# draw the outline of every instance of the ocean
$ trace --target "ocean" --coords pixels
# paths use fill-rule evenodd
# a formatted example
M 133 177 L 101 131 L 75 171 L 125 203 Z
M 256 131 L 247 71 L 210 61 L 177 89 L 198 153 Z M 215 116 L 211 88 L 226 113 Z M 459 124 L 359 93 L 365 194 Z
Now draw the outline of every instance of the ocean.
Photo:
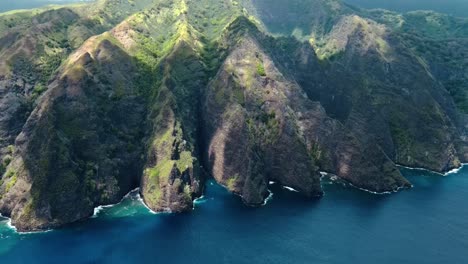
M 388 195 L 377 195 L 358 190 L 345 184 L 323 180 L 324 198 L 310 200 L 280 186 L 271 185 L 272 197 L 266 205 L 260 208 L 251 208 L 243 205 L 240 199 L 212 181 L 207 182 L 205 196 L 197 201 L 193 212 L 181 214 L 153 214 L 141 203 L 137 191 L 129 195 L 118 205 L 98 210 L 95 217 L 60 229 L 42 233 L 28 234 L 18 234 L 9 227 L 6 219 L 0 223 L 0 258 L 2 263 L 206 263 L 371 263 L 435 263 L 466 263 L 468 255 L 468 166 L 458 172 L 445 176 L 418 170 L 401 169 L 412 182 L 415 188 Z

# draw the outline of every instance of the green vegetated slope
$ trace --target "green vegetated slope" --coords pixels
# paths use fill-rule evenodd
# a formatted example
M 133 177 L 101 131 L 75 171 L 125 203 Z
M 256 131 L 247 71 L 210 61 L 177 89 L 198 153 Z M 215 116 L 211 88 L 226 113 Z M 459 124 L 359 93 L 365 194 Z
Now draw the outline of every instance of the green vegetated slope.
M 429 12 L 414 12 L 406 15 L 406 19 L 410 22 L 400 29 L 414 51 L 424 59 L 437 79 L 441 80 L 443 84 L 453 97 L 457 105 L 464 113 L 468 113 L 468 96 L 467 91 L 468 85 L 467 81 L 468 73 L 467 69 L 468 67 L 468 21 L 465 19 L 450 17 L 445 15 Z
M 439 58 L 444 57 L 444 49 L 433 49 L 433 53 L 420 53 L 417 48 L 430 42 L 413 39 L 418 37 L 435 42 L 443 40 L 461 46 L 467 38 L 462 34 L 466 28 L 466 20 L 430 13 L 421 13 L 421 20 L 431 21 L 431 16 L 446 17 L 437 23 L 431 25 L 421 25 L 416 20 L 417 12 L 403 15 L 385 11 L 369 11 L 357 9 L 335 1 L 304 1 L 296 0 L 287 4 L 280 1 L 273 1 L 273 8 L 269 8 L 270 1 L 251 1 L 265 26 L 278 34 L 285 36 L 295 36 L 299 28 L 303 40 L 308 39 L 320 59 L 324 62 L 325 76 L 312 77 L 299 69 L 293 73 L 312 99 L 320 101 L 330 115 L 338 119 L 353 130 L 365 140 L 369 140 L 369 133 L 391 159 L 404 165 L 430 168 L 437 171 L 443 171 L 458 164 L 460 159 L 464 160 L 463 140 L 464 130 L 463 118 L 464 87 L 463 83 L 466 79 L 466 68 L 462 68 L 464 56 L 448 55 L 452 62 L 441 62 Z M 297 13 L 300 21 L 311 21 L 305 25 L 296 26 L 293 21 Z M 296 12 L 297 6 L 309 7 L 309 9 Z M 332 21 L 330 26 L 322 27 L 324 21 Z M 281 16 L 283 23 L 272 18 Z M 418 32 L 409 34 L 411 27 Z M 317 35 L 317 27 L 324 29 Z M 436 126 L 425 126 L 424 124 L 440 124 Z M 333 10 L 328 12 L 323 12 L 323 8 Z M 458 66 L 451 65 L 455 60 Z M 452 102 L 454 97 L 457 106 Z M 318 9 L 315 5 L 324 7 Z M 454 79 L 458 83 L 453 85 Z
M 116 202 L 128 191 L 138 186 L 145 202 L 152 210 L 178 212 L 192 210 L 192 200 L 202 194 L 204 178 L 211 176 L 250 205 L 261 205 L 268 194 L 268 181 L 275 181 L 294 188 L 307 197 L 321 196 L 320 171 L 332 173 L 358 187 L 377 192 L 394 191 L 411 185 L 399 172 L 395 164 L 422 167 L 441 172 L 457 167 L 468 160 L 465 137 L 466 87 L 466 20 L 420 11 L 403 15 L 385 11 L 367 11 L 354 8 L 337 1 L 199 0 L 102 0 L 94 3 L 65 7 L 6 13 L 0 15 L 0 167 L 0 213 L 10 217 L 19 230 L 38 230 L 62 225 L 90 216 L 95 206 Z

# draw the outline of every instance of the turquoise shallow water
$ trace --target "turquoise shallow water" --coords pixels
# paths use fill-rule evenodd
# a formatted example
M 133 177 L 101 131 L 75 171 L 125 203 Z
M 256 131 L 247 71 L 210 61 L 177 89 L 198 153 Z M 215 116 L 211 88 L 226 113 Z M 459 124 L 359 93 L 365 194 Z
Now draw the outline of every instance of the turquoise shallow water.
M 237 263 L 445 263 L 465 263 L 468 256 L 468 166 L 459 172 L 446 177 L 414 170 L 403 170 L 404 174 L 414 183 L 415 188 L 390 195 L 375 195 L 335 183 L 324 182 L 325 197 L 317 200 L 305 200 L 296 193 L 271 185 L 273 196 L 267 205 L 261 208 L 249 208 L 243 205 L 238 197 L 228 193 L 221 187 L 212 182 L 208 182 L 205 197 L 198 201 L 194 211 L 186 214 L 151 214 L 135 195 L 130 195 L 120 204 L 111 208 L 105 208 L 94 218 L 57 230 L 39 234 L 17 234 L 6 226 L 5 220 L 0 228 L 0 263 Z

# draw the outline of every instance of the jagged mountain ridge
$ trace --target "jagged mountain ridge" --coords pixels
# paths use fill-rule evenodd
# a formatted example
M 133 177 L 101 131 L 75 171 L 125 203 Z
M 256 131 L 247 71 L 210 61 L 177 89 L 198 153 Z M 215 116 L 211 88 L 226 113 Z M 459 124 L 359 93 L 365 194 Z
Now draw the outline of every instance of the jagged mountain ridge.
M 18 230 L 45 229 L 76 221 L 91 215 L 95 206 L 116 202 L 128 191 L 140 185 L 144 202 L 154 211 L 191 211 L 193 199 L 201 195 L 204 178 L 211 176 L 250 205 L 261 205 L 268 194 L 268 181 L 274 181 L 295 188 L 308 197 L 321 196 L 320 171 L 332 173 L 358 187 L 377 192 L 393 191 L 411 185 L 399 172 L 395 163 L 426 168 L 442 172 L 456 167 L 467 160 L 464 116 L 424 58 L 408 48 L 402 33 L 395 29 L 395 19 L 373 20 L 376 15 L 344 5 L 338 1 L 273 1 L 166 1 L 107 0 L 77 7 L 2 16 L 0 41 L 2 58 L 0 96 L 2 113 L 0 124 L 2 171 L 0 213 L 11 217 Z M 275 25 L 278 10 L 286 11 L 285 24 Z M 44 58 L 55 57 L 54 64 Z M 59 17 L 70 17 L 60 22 Z

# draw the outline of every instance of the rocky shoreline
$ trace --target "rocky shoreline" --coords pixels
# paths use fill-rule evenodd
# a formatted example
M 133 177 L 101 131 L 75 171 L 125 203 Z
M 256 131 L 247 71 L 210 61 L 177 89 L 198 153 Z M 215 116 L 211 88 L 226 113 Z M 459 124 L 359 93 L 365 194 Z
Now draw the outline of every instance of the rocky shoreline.
M 0 212 L 8 216 L 19 231 L 31 231 L 58 227 L 93 216 L 97 205 L 117 203 L 130 191 L 138 187 L 145 205 L 155 212 L 185 212 L 193 210 L 194 200 L 201 196 L 206 179 L 212 178 L 231 192 L 240 196 L 246 205 L 261 206 L 270 197 L 269 182 L 273 181 L 308 198 L 322 197 L 321 172 L 326 171 L 355 187 L 372 193 L 390 193 L 413 186 L 398 170 L 398 164 L 441 172 L 450 171 L 468 160 L 467 112 L 468 98 L 460 88 L 465 84 L 462 54 L 468 34 L 453 31 L 441 24 L 439 35 L 423 30 L 428 20 L 442 15 L 422 12 L 402 15 L 390 12 L 354 9 L 338 0 L 287 1 L 141 0 L 137 5 L 130 1 L 108 0 L 97 3 L 0 15 L 0 71 Z M 443 54 L 437 43 L 449 40 L 453 55 Z M 463 19 L 446 17 L 440 21 L 463 25 Z
M 408 187 L 410 188 L 404 187 L 400 188 L 392 192 L 387 192 L 379 193 L 357 187 L 350 183 L 342 180 L 338 177 L 325 172 L 321 172 L 322 178 L 327 178 L 331 182 L 335 184 L 341 184 L 344 186 L 348 186 L 357 190 L 369 193 L 376 195 L 389 195 L 397 193 L 402 190 L 406 189 L 410 189 L 415 186 Z M 150 209 L 141 197 L 140 188 L 136 188 L 125 195 L 120 202 L 113 204 L 104 205 L 100 205 L 94 208 L 94 214 L 88 218 L 94 218 L 98 217 L 99 212 L 107 208 L 111 208 L 118 205 L 132 194 L 138 193 L 138 200 L 147 208 L 150 213 L 155 215 L 163 213 L 163 214 L 172 213 L 174 212 L 155 212 Z M 7 226 L 12 230 L 19 234 L 35 234 L 49 232 L 53 231 L 55 229 L 50 229 L 34 231 L 25 231 L 27 232 L 19 231 L 11 222 L 11 218 L 5 217 L 0 214 L 0 218 L 8 219 L 7 222 Z M 468 165 L 468 163 L 464 163 L 458 168 L 439 175 L 448 176 L 452 174 L 455 174 L 461 170 L 464 166 Z M 273 197 L 274 193 L 269 190 L 269 194 L 268 196 L 261 205 L 254 206 L 252 207 L 266 206 Z M 405 169 L 413 170 L 417 170 L 424 171 L 432 173 L 439 174 L 440 173 L 432 171 L 422 168 L 414 168 L 399 166 Z M 292 192 L 299 193 L 299 191 L 287 186 L 280 186 L 284 189 Z M 194 200 L 194 205 L 198 199 L 202 199 L 205 197 L 203 195 L 198 198 Z M 276 182 L 270 181 L 269 185 L 277 184 Z M 225 186 L 223 186 L 228 192 L 230 190 Z M 242 200 L 242 196 L 238 195 Z M 81 220 L 86 222 L 86 219 Z

